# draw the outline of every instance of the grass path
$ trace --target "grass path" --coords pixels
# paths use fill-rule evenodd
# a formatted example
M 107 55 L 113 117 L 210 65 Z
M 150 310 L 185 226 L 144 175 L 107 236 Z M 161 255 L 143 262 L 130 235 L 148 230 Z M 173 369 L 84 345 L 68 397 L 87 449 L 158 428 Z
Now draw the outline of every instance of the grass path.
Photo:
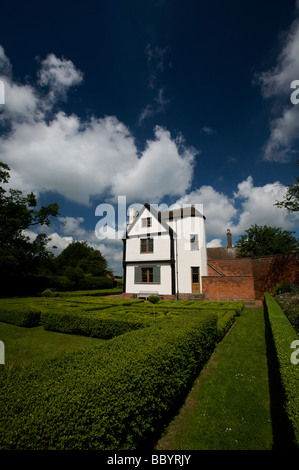
M 43 326 L 29 328 L 25 328 L 0 322 L 0 339 L 4 341 L 5 347 L 5 363 L 7 368 L 28 366 L 36 362 L 42 361 L 46 359 L 50 359 L 64 352 L 72 352 L 87 347 L 95 345 L 104 340 L 88 337 L 76 335 L 70 335 L 44 330 Z
M 262 308 L 249 308 L 244 310 L 229 333 L 217 347 L 210 360 L 195 382 L 181 410 L 169 426 L 166 432 L 156 445 L 156 450 L 271 450 L 273 444 L 266 346 L 264 313 Z

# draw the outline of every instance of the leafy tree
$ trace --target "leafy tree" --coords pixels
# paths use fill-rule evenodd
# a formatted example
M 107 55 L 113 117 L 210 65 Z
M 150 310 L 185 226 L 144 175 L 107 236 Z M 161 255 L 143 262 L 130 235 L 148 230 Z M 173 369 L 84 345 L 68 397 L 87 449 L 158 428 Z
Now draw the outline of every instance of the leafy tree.
M 280 254 L 293 252 L 298 250 L 298 240 L 291 234 L 295 232 L 286 231 L 280 228 L 265 226 L 258 226 L 255 224 L 245 231 L 246 234 L 242 235 L 235 245 L 239 248 L 238 257 L 256 257 L 275 254 Z
M 96 250 L 90 246 L 85 242 L 81 242 L 75 241 L 68 245 L 57 257 L 55 261 L 58 271 L 64 274 L 66 269 L 69 267 L 74 268 L 80 268 L 84 274 L 90 274 L 93 276 L 102 276 L 106 273 L 107 269 L 107 262 L 100 252 L 101 251 Z
M 299 177 L 296 177 L 296 183 L 292 185 L 288 185 L 287 187 L 288 187 L 286 194 L 283 200 L 284 201 L 277 202 L 275 205 L 279 207 L 283 207 L 287 209 L 290 212 L 298 212 L 299 210 Z M 299 158 L 295 164 L 295 166 L 299 166 Z
M 24 196 L 22 191 L 14 189 L 6 189 L 0 185 L 0 268 L 2 275 L 6 277 L 18 274 L 33 274 L 46 259 L 49 260 L 51 256 L 46 249 L 46 244 L 48 239 L 44 233 L 37 235 L 36 239 L 32 242 L 26 232 L 29 228 L 39 225 L 50 225 L 50 218 L 57 216 L 59 209 L 57 203 L 52 203 L 37 210 L 37 201 L 36 197 L 32 192 Z M 0 162 L 0 183 L 4 184 L 8 183 L 10 176 L 9 172 L 11 170 L 7 164 Z
M 64 273 L 66 277 L 68 277 L 70 280 L 75 282 L 75 287 L 77 291 L 79 287 L 79 281 L 84 278 L 84 274 L 83 270 L 79 267 L 76 267 L 68 266 L 65 271 Z

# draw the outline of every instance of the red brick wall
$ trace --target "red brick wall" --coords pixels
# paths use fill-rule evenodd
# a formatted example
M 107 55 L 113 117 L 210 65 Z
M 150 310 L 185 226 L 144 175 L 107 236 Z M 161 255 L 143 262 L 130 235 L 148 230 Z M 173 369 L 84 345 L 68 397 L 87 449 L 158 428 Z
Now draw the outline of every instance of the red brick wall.
M 255 290 L 256 299 L 262 299 L 265 292 L 272 292 L 275 285 L 283 280 L 287 280 L 291 282 L 299 282 L 299 253 L 293 253 L 291 254 L 269 256 L 261 258 L 253 259 L 252 262 Z
M 242 258 L 238 259 L 231 259 L 209 260 L 208 263 L 209 263 L 208 268 L 208 276 L 214 276 L 221 275 L 212 267 L 214 267 L 224 275 L 229 276 L 244 276 L 253 275 L 252 266 L 252 260 L 248 258 Z
M 202 289 L 206 300 L 251 300 L 255 299 L 254 285 L 253 276 L 203 276 L 202 279 Z

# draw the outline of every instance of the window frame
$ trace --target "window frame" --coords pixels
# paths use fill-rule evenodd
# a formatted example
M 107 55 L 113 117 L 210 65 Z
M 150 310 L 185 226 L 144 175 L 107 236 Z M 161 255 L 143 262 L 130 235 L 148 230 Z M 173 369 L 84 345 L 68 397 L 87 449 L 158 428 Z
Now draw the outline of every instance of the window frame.
M 140 253 L 142 254 L 153 253 L 154 251 L 154 239 L 149 237 L 147 238 L 141 238 L 140 241 Z M 143 250 L 143 244 L 145 240 L 145 250 Z M 149 249 L 150 247 L 151 244 L 151 249 Z
M 141 219 L 142 227 L 142 228 L 151 227 L 152 227 L 152 217 L 144 217 Z
M 198 251 L 199 249 L 198 234 L 190 234 L 190 250 L 193 251 Z M 194 239 L 194 240 L 191 239 L 195 238 Z

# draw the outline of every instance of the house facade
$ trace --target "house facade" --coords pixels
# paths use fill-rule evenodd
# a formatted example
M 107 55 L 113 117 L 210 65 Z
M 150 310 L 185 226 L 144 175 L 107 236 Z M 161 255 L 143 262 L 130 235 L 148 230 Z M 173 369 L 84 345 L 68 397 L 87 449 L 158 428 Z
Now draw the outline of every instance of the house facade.
M 142 297 L 147 298 L 150 294 L 158 295 L 164 298 L 187 298 L 191 295 L 199 295 L 202 291 L 202 277 L 207 275 L 207 256 L 204 217 L 197 209 L 192 206 L 166 211 L 156 211 L 150 204 L 145 204 L 139 212 L 130 208 L 129 220 L 125 237 L 123 241 L 123 281 L 125 297 Z

